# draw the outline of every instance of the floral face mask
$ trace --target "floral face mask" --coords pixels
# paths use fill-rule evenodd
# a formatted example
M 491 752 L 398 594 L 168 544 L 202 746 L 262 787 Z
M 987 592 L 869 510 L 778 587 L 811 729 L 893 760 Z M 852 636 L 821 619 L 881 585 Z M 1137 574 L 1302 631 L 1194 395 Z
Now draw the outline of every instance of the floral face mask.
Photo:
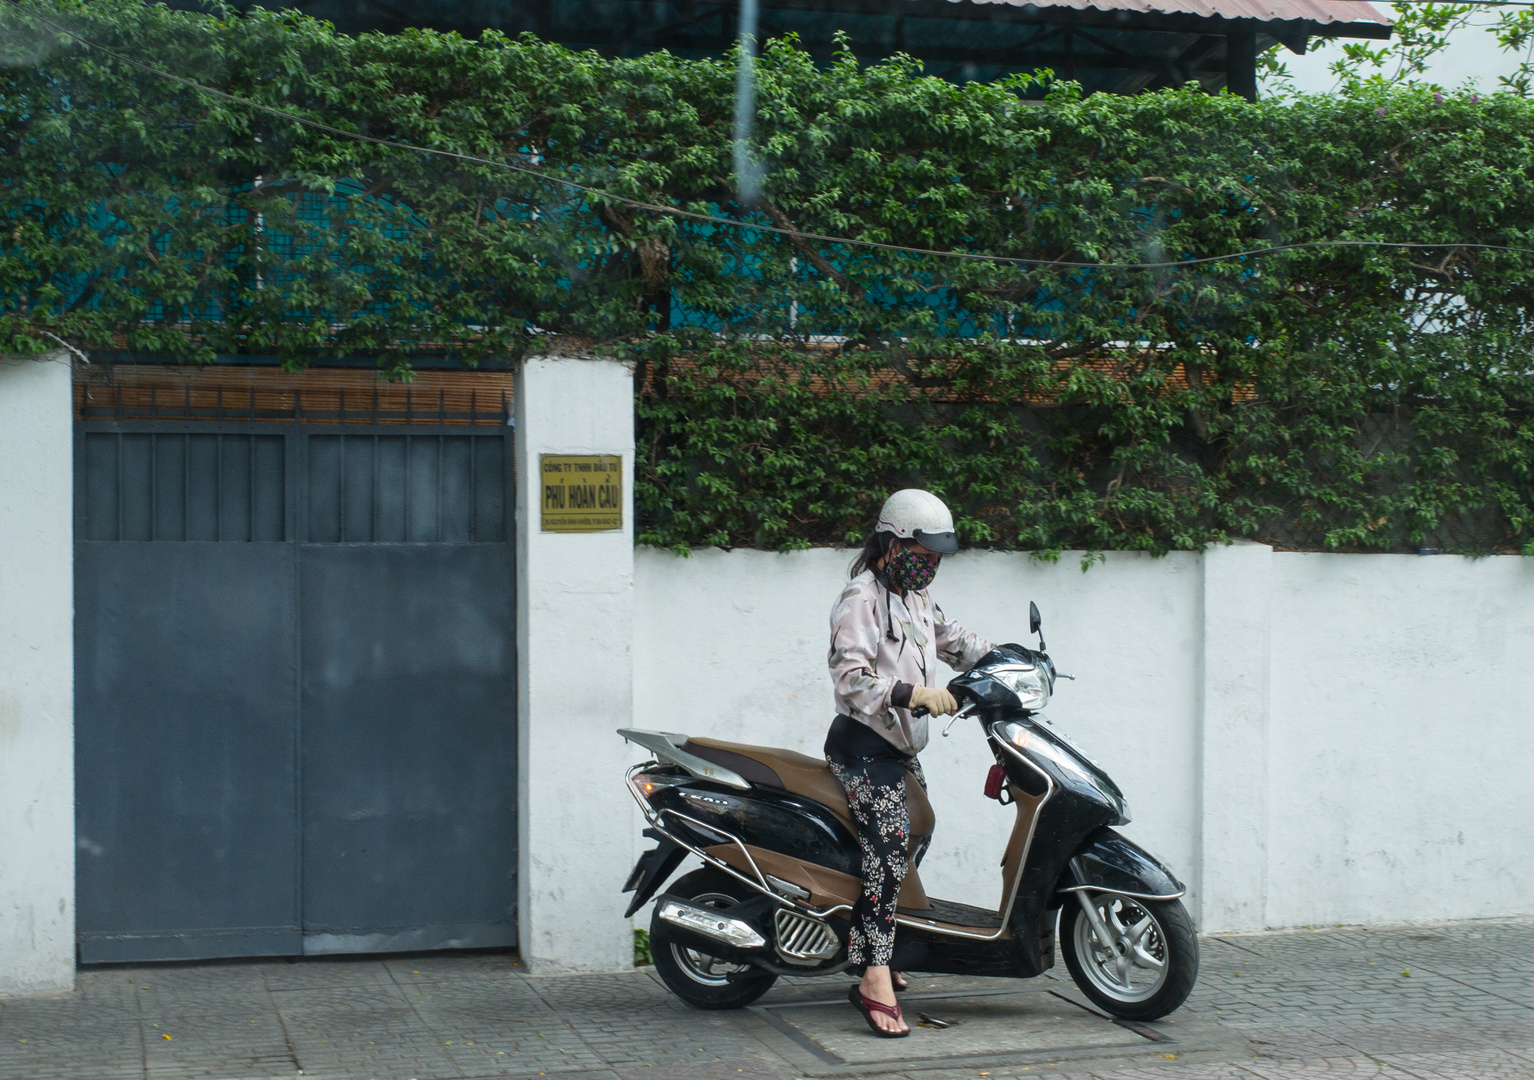
M 901 549 L 890 557 L 885 564 L 884 572 L 891 586 L 903 592 L 920 591 L 926 588 L 934 579 L 940 563 L 940 556 L 920 554 L 908 549 Z

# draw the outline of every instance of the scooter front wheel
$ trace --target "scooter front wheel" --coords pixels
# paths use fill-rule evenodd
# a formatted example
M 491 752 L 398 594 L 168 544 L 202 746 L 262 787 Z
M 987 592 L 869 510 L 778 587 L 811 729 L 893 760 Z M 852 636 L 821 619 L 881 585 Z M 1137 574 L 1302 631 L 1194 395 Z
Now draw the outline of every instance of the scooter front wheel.
M 775 983 L 777 976 L 753 965 L 732 963 L 679 943 L 673 938 L 671 924 L 656 916 L 652 916 L 650 935 L 651 957 L 657 973 L 668 988 L 680 998 L 694 1007 L 711 1010 L 741 1008 L 757 1000 Z M 729 876 L 714 868 L 705 868 L 686 875 L 665 891 L 699 906 L 722 909 L 732 907 L 754 894 Z
M 1062 909 L 1060 931 L 1061 952 L 1076 984 L 1093 1003 L 1118 1019 L 1154 1020 L 1174 1011 L 1186 1000 L 1197 978 L 1199 959 L 1197 938 L 1190 918 L 1180 901 L 1139 899 L 1108 892 L 1088 894 L 1102 931 L 1109 940 L 1104 940 L 1074 894 Z

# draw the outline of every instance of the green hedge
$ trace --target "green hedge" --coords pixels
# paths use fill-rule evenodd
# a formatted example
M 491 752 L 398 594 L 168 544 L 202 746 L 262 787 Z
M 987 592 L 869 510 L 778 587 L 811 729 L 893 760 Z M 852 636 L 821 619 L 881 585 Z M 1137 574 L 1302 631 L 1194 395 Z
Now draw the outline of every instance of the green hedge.
M 412 355 L 442 351 L 470 363 L 538 348 L 549 332 L 632 357 L 637 364 L 641 542 L 786 547 L 855 541 L 890 487 L 926 484 L 954 502 L 968 543 L 1051 552 L 1070 547 L 1167 551 L 1247 535 L 1295 548 L 1534 552 L 1533 254 L 1461 246 L 1470 243 L 1534 248 L 1534 105 L 1510 96 L 1450 96 L 1407 90 L 1256 104 L 1189 91 L 1082 100 L 1058 83 L 1043 103 L 1020 101 L 1021 83 L 954 86 L 897 61 L 862 68 L 848 55 L 820 68 L 790 43 L 772 43 L 760 61 L 755 151 L 767 173 L 761 205 L 737 205 L 731 175 L 734 64 L 651 56 L 613 61 L 535 41 L 416 33 L 348 38 L 301 16 L 184 13 L 126 0 L 0 10 L 0 349 L 33 351 L 68 342 L 197 360 L 226 352 L 275 353 L 295 367 L 332 354 L 368 355 L 404 378 Z M 937 249 L 1088 263 L 1160 262 L 1305 241 L 1348 239 L 1442 244 L 1432 249 L 1306 248 L 1190 267 L 1087 269 L 942 259 L 682 220 L 558 185 L 554 176 L 632 199 L 799 231 Z M 35 11 L 103 47 L 351 132 L 522 164 L 536 175 L 345 139 L 150 75 L 37 21 Z

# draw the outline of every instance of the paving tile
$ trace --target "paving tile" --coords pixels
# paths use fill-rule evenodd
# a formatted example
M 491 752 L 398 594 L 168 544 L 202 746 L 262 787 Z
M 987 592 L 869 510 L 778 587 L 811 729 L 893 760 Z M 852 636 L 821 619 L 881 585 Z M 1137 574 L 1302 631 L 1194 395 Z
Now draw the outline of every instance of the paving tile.
M 0 1077 L 18 1080 L 53 1080 L 57 1077 L 84 1080 L 115 1080 L 119 1077 L 142 1077 L 144 1061 L 144 1039 L 139 1019 L 123 1015 L 120 1010 L 100 1011 L 74 999 L 58 1003 L 24 1002 L 0 1007 Z
M 388 966 L 377 959 L 365 957 L 323 957 L 262 965 L 261 970 L 266 987 L 272 991 L 333 988 L 343 986 L 366 988 L 384 987 L 395 983 Z
M 779 1021 L 791 1027 L 838 1062 L 871 1063 L 890 1060 L 940 1063 L 947 1058 L 977 1059 L 985 1055 L 1035 1053 L 1059 1049 L 1143 1047 L 1145 1039 L 1141 1035 L 1044 991 L 997 993 L 987 995 L 953 994 L 908 994 L 901 998 L 913 1028 L 910 1037 L 896 1041 L 870 1038 L 865 1021 L 844 1002 L 778 1006 L 769 1011 Z M 922 1026 L 918 1018 L 925 1013 L 953 1026 L 940 1029 Z
M 702 1012 L 684 1006 L 647 970 L 600 976 L 529 977 L 510 954 L 485 953 L 99 968 L 79 973 L 74 993 L 62 998 L 0 1001 L 0 1080 L 533 1080 L 793 1080 L 806 1076 L 887 1077 L 891 1080 L 1324 1080 L 1534 1080 L 1534 968 L 1522 959 L 1534 952 L 1534 920 L 1381 928 L 1344 927 L 1204 939 L 1200 984 L 1180 1011 L 1153 1026 L 1163 1042 L 1151 1042 L 1061 1000 L 1078 997 L 1061 965 L 1029 984 L 916 974 L 906 1003 L 939 1006 L 966 1023 L 942 1033 L 926 1031 L 895 1044 L 873 1040 L 841 998 L 852 977 L 781 979 L 751 1010 Z

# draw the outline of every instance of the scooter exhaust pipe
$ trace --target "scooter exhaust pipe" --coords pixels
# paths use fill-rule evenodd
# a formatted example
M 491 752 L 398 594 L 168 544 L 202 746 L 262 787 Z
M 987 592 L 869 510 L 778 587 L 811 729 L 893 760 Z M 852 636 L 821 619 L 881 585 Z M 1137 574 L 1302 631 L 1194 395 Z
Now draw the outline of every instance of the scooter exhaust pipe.
M 767 941 L 752 925 L 743 920 L 730 917 L 717 910 L 695 905 L 667 897 L 657 907 L 658 917 L 677 926 L 739 949 L 765 948 Z

